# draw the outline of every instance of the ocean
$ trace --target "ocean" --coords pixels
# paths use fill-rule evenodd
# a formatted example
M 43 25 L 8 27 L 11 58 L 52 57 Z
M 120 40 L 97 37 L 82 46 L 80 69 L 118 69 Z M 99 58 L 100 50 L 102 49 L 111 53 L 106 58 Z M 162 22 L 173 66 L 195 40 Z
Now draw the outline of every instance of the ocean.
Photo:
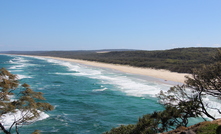
M 20 133 L 28 134 L 37 129 L 41 131 L 42 134 L 100 134 L 113 128 L 121 125 L 134 124 L 139 120 L 137 119 L 143 115 L 164 109 L 162 105 L 158 103 L 156 96 L 161 90 L 166 91 L 173 85 L 162 83 L 153 79 L 142 76 L 125 73 L 110 69 L 89 66 L 81 64 L 58 60 L 43 58 L 30 57 L 11 55 L 0 55 L 0 68 L 4 67 L 12 73 L 18 75 L 20 82 L 29 84 L 34 91 L 43 92 L 47 102 L 55 106 L 54 110 L 42 114 L 40 119 L 29 125 L 24 125 L 19 127 Z M 6 126 L 10 124 L 10 117 L 5 117 L 4 120 Z M 198 122 L 196 120 L 192 122 Z

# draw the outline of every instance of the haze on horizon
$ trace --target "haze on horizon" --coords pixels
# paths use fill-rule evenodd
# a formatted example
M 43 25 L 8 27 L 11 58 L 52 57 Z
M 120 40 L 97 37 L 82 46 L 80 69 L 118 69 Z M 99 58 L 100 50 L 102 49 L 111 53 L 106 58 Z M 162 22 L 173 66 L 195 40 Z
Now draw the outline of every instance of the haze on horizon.
M 221 1 L 217 0 L 210 1 L 206 0 L 185 0 L 180 1 L 174 0 L 160 0 L 156 1 L 146 0 L 75 0 L 67 0 L 63 1 L 59 0 L 42 0 L 34 1 L 24 0 L 16 1 L 14 0 L 10 1 L 2 0 L 0 3 L 0 51 L 27 51 L 50 50 L 87 50 L 110 49 L 131 49 L 154 50 L 161 50 L 182 47 L 221 47 Z

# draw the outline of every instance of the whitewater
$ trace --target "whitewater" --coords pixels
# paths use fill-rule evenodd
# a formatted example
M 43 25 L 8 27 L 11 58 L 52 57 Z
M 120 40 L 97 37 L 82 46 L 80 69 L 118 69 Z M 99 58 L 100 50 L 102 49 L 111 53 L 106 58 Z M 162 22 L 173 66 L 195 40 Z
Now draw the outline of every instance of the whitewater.
M 166 91 L 173 85 L 162 83 L 153 78 L 125 73 L 105 68 L 94 67 L 76 63 L 52 59 L 20 56 L 12 55 L 0 55 L 0 67 L 4 67 L 14 74 L 17 74 L 21 83 L 28 83 L 34 91 L 43 92 L 47 102 L 55 106 L 55 110 L 46 113 L 42 113 L 40 118 L 29 125 L 23 125 L 20 129 L 21 133 L 30 133 L 37 129 L 42 131 L 40 132 L 44 134 L 62 134 L 60 133 L 69 134 L 97 134 L 102 133 L 120 125 L 135 124 L 142 115 L 165 109 L 158 102 L 156 96 L 161 90 Z M 7 115 L 5 118 L 0 120 L 5 122 L 6 126 L 10 124 L 11 117 Z M 211 101 L 218 106 L 221 106 L 215 99 L 207 97 L 206 100 Z M 195 123 L 201 121 L 200 119 L 195 119 L 190 123 Z

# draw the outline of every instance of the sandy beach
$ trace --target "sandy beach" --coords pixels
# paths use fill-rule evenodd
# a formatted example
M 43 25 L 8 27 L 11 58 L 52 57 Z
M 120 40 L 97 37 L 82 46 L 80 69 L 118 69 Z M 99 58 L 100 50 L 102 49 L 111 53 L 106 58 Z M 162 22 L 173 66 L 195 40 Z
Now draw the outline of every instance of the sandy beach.
M 123 72 L 128 73 L 140 75 L 143 75 L 152 77 L 156 78 L 161 79 L 167 83 L 169 81 L 175 82 L 184 83 L 186 74 L 187 75 L 191 75 L 186 73 L 181 73 L 171 72 L 167 70 L 159 69 L 144 68 L 128 66 L 125 65 L 113 64 L 104 63 L 92 61 L 81 60 L 75 59 L 61 58 L 57 57 L 43 56 L 31 56 L 34 57 L 39 57 L 48 58 L 65 61 L 78 63 L 92 66 L 97 67 L 107 68 L 112 69 Z M 24 55 L 22 56 L 26 56 L 28 55 Z
M 161 79 L 166 83 L 170 83 L 169 81 L 173 82 L 184 83 L 185 79 L 186 80 L 185 76 L 190 76 L 190 74 L 184 73 L 180 73 L 168 71 L 169 70 L 159 69 L 145 68 L 128 66 L 126 65 L 112 64 L 99 62 L 82 60 L 65 58 L 56 57 L 46 56 L 39 56 L 25 55 L 21 55 L 19 56 L 37 57 L 48 58 L 65 61 L 78 63 L 92 66 L 97 67 L 107 68 L 123 72 L 127 73 L 140 75 L 153 77 L 154 78 Z M 9 54 L 4 54 L 7 55 L 11 55 Z M 12 55 L 14 55 L 13 53 Z

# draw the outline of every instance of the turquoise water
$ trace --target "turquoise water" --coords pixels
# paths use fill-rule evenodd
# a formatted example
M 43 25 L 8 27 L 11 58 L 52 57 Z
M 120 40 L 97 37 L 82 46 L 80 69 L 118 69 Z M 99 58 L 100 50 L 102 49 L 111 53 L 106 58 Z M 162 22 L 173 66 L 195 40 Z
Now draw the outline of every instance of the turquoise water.
M 138 76 L 115 71 L 110 69 L 93 67 L 69 62 L 43 58 L 39 58 L 16 56 L 12 56 L 0 55 L 0 67 L 4 67 L 14 74 L 18 74 L 21 83 L 27 83 L 31 86 L 33 90 L 43 92 L 48 102 L 55 106 L 55 110 L 45 113 L 49 116 L 45 119 L 37 121 L 29 125 L 20 127 L 21 133 L 31 133 L 33 130 L 38 129 L 44 134 L 99 134 L 109 130 L 122 124 L 127 124 L 136 123 L 139 117 L 145 114 L 151 113 L 154 111 L 164 109 L 161 105 L 157 103 L 155 96 L 161 90 L 168 90 L 171 85 L 160 83 L 150 79 L 145 79 Z

